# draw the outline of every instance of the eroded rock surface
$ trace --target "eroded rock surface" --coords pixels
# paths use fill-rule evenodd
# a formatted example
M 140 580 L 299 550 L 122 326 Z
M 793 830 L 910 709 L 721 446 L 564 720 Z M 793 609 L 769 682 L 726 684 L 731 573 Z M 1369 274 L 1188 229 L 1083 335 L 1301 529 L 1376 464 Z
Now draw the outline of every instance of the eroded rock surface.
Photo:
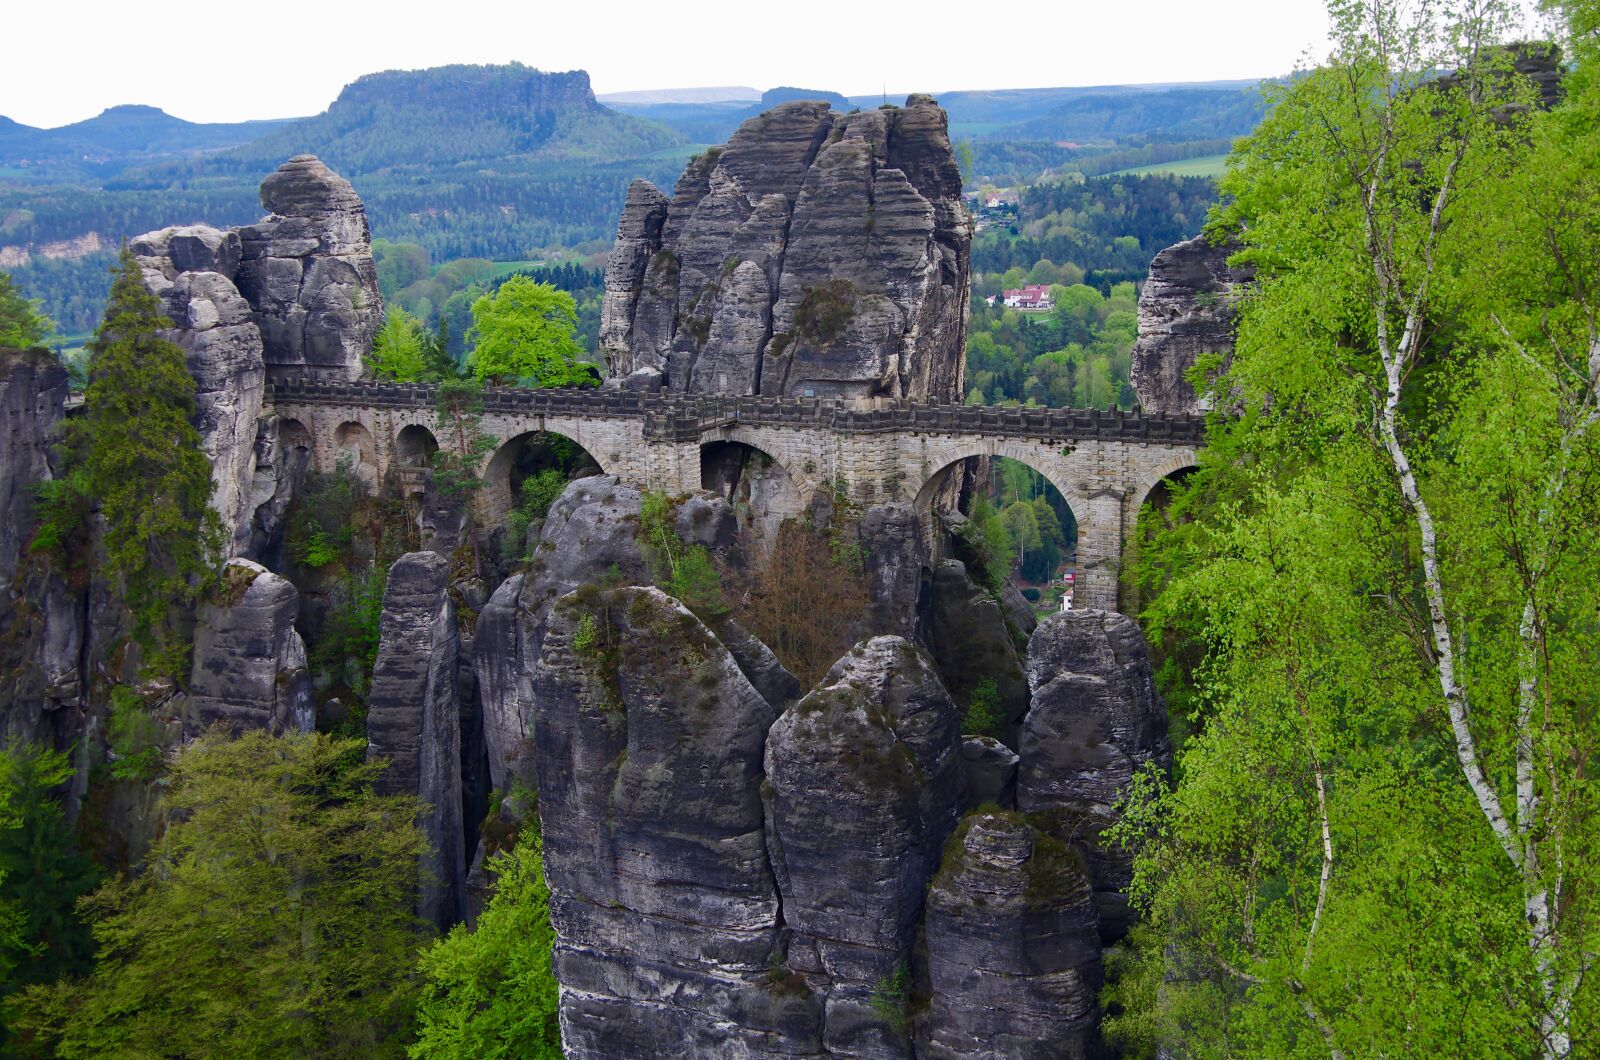
M 1075 1060 L 1091 1056 L 1098 1037 L 1098 992 L 1102 982 L 1099 924 L 1092 889 L 1077 854 L 1065 844 L 1033 828 L 1019 813 L 977 810 L 966 818 L 946 845 L 942 864 L 929 889 L 925 925 L 930 997 L 928 1011 L 919 1022 L 917 1057 L 933 1060 Z
M 312 155 L 297 155 L 263 180 L 259 194 L 270 215 L 238 230 L 242 255 L 237 278 L 238 286 L 255 311 L 262 336 L 266 363 L 270 368 L 307 371 L 339 379 L 356 378 L 384 316 L 370 245 L 370 234 L 363 205 L 350 183 Z
M 652 575 L 638 540 L 642 493 L 613 476 L 590 476 L 573 481 L 548 510 L 527 573 L 518 579 L 514 594 L 503 583 L 480 615 L 474 657 L 484 714 L 484 731 L 496 786 L 512 775 L 531 781 L 532 759 L 526 736 L 533 708 L 531 675 L 541 653 L 549 607 L 555 599 L 585 584 L 603 582 L 616 585 L 649 584 Z M 734 543 L 736 522 L 731 506 L 717 497 L 695 493 L 682 501 L 674 512 L 674 530 L 684 540 L 722 554 Z
M 782 895 L 784 921 L 792 931 L 785 967 L 825 1000 L 823 1042 L 829 1056 L 911 1057 L 905 1014 L 886 1011 L 885 996 L 902 1005 L 908 996 L 910 955 L 927 882 L 960 811 L 965 791 L 958 712 L 924 652 L 900 637 L 877 637 L 852 649 L 807 696 L 780 717 L 767 737 L 765 801 L 768 855 Z
M 588 589 L 563 596 L 550 611 L 535 683 L 540 804 L 561 997 L 561 1018 L 565 1055 L 579 1060 L 663 1055 L 760 1057 L 818 1054 L 819 999 L 774 979 L 770 969 L 781 956 L 779 898 L 763 843 L 761 788 L 763 744 L 777 711 L 760 695 L 718 640 L 679 603 L 654 588 Z
M 432 851 L 423 860 L 418 906 L 419 915 L 443 930 L 463 918 L 465 877 L 458 684 L 459 646 L 455 609 L 449 593 L 449 561 L 438 553 L 424 551 L 404 555 L 390 568 L 380 622 L 380 640 L 368 697 L 368 758 L 388 761 L 375 786 L 380 793 L 413 795 L 428 804 L 419 819 Z
M 167 228 L 141 236 L 129 243 L 148 289 L 157 295 L 174 327 L 163 334 L 185 351 L 188 368 L 196 383 L 195 425 L 212 469 L 211 503 L 228 535 L 228 555 L 241 555 L 250 547 L 256 443 L 265 382 L 262 336 L 250 305 L 233 283 L 242 251 L 238 234 L 201 225 Z
M 1144 413 L 1200 413 L 1211 407 L 1196 392 L 1185 376 L 1203 354 L 1217 354 L 1227 358 L 1234 348 L 1235 303 L 1241 286 L 1252 279 L 1254 270 L 1230 268 L 1226 259 L 1239 248 L 1229 243 L 1213 244 L 1203 235 L 1161 250 L 1154 258 L 1138 304 L 1139 336 L 1132 354 L 1131 380 Z
M 80 698 L 79 660 L 83 637 L 83 599 L 30 548 L 39 526 L 35 491 L 38 485 L 54 477 L 51 448 L 57 440 L 68 390 L 68 372 L 54 356 L 43 349 L 26 351 L 0 350 L 0 602 L 0 733 L 20 739 L 40 739 L 44 715 Z
M 292 730 L 310 732 L 315 720 L 304 642 L 293 626 L 299 607 L 299 593 L 289 581 L 248 560 L 233 559 L 224 568 L 220 586 L 197 610 L 189 694 L 185 706 L 185 735 L 193 736 L 217 723 L 236 734 L 249 729 L 264 729 L 277 734 Z
M 1131 879 L 1131 852 L 1103 844 L 1099 834 L 1117 820 L 1114 807 L 1131 783 L 1133 774 L 1149 765 L 1170 770 L 1171 754 L 1164 707 L 1154 687 L 1147 647 L 1136 621 L 1122 614 L 1088 609 L 1057 613 L 1041 622 L 1030 640 L 1026 667 L 1033 700 L 1020 732 L 1017 807 L 1024 812 L 1041 815 L 1051 833 L 1081 849 L 1087 859 L 1106 936 L 1114 939 L 1125 932 L 1128 918 L 1126 892 Z
M 669 199 L 644 181 L 631 187 L 607 269 L 600 342 L 614 376 L 624 387 L 706 393 L 916 398 L 958 402 L 962 396 L 972 225 L 960 198 L 961 179 L 947 134 L 945 112 L 928 96 L 913 95 L 903 106 L 842 115 L 816 99 L 783 103 L 745 122 L 726 143 L 691 160 Z

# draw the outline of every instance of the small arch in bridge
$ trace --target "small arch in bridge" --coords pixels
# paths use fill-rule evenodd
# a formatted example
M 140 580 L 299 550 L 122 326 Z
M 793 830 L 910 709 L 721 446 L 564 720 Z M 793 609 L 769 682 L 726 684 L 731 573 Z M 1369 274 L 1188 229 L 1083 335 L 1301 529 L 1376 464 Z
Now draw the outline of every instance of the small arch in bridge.
M 356 477 L 368 493 L 376 492 L 378 477 L 374 439 L 367 427 L 359 422 L 345 421 L 336 430 L 334 436 L 336 462 L 341 463 L 348 460 Z
M 700 450 L 701 472 L 701 488 L 720 496 L 733 505 L 741 520 L 752 519 L 765 541 L 775 543 L 779 527 L 785 519 L 797 517 L 804 511 L 801 491 L 786 468 L 769 453 L 754 445 L 739 440 L 719 439 L 703 443 Z
M 424 468 L 431 466 L 432 457 L 439 447 L 438 443 L 432 432 L 422 425 L 412 424 L 401 429 L 396 437 L 396 456 L 400 465 L 405 467 Z
M 1076 551 L 1081 520 L 1072 498 L 1045 472 L 1023 460 L 1004 455 L 993 455 L 986 475 L 969 482 L 961 494 L 961 513 L 968 516 L 979 495 L 988 500 L 1009 537 L 1013 553 L 1009 578 L 1038 609 L 1055 609 L 1065 585 L 1062 575 L 1077 568 Z M 936 531 L 934 504 L 941 495 L 948 496 L 947 483 L 971 457 L 953 460 L 931 475 L 918 492 L 915 511 L 930 536 Z
M 524 482 L 547 470 L 557 470 L 567 481 L 603 472 L 599 461 L 575 440 L 557 432 L 545 431 L 528 431 L 510 438 L 495 451 L 485 467 L 480 495 L 480 513 L 486 526 L 499 526 L 518 504 Z
M 1134 563 L 1142 547 L 1153 538 L 1158 529 L 1163 526 L 1170 528 L 1173 523 L 1167 512 L 1174 488 L 1180 485 L 1198 470 L 1191 456 L 1179 456 L 1161 466 L 1129 496 L 1124 518 L 1123 560 L 1125 564 Z M 1135 614 L 1145 606 L 1148 587 L 1126 573 L 1118 584 L 1118 606 L 1124 613 Z M 1125 573 L 1135 568 L 1124 566 Z

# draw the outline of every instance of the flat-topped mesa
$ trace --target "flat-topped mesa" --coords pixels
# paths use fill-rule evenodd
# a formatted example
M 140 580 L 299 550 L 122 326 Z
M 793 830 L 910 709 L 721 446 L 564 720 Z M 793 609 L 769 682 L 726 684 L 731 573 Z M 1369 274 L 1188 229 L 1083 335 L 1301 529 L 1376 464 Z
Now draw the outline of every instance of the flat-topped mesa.
M 961 178 L 948 137 L 946 114 L 931 97 L 913 94 L 904 106 L 844 114 L 817 99 L 785 102 L 745 122 L 726 143 L 691 160 L 669 198 L 640 180 L 630 190 L 607 269 L 600 338 L 615 384 L 627 389 L 704 393 L 960 401 L 963 389 L 972 225 L 960 198 Z

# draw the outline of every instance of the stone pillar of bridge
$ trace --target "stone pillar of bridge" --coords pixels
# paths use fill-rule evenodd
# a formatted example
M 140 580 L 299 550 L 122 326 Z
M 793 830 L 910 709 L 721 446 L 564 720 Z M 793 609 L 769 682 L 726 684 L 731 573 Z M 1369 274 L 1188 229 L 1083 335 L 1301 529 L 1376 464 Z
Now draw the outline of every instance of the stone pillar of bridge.
M 651 439 L 646 441 L 641 480 L 635 484 L 671 495 L 683 494 L 701 488 L 701 451 L 698 441 L 678 442 Z
M 1096 608 L 1111 611 L 1116 610 L 1118 602 L 1118 580 L 1123 539 L 1122 526 L 1123 490 L 1104 488 L 1091 493 L 1081 504 L 1083 509 L 1078 522 L 1077 565 L 1077 587 L 1074 593 L 1074 606 L 1078 608 Z

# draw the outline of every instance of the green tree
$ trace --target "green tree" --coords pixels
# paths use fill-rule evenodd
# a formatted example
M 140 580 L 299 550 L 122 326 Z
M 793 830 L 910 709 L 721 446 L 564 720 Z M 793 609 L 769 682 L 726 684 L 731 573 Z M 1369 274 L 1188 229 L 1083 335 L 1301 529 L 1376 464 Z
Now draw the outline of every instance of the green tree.
M 419 967 L 426 984 L 417 1011 L 418 1035 L 408 1054 L 415 1060 L 454 1058 L 559 1060 L 562 1055 L 557 1013 L 559 997 L 551 960 L 555 938 L 548 907 L 549 891 L 542 872 L 542 847 L 536 830 L 526 829 L 515 850 L 494 854 L 487 865 L 495 877 L 495 890 L 473 930 L 459 924 L 422 954 Z
M 31 1050 L 64 1058 L 114 1056 L 398 1056 L 414 1003 L 413 964 L 423 937 L 413 913 L 417 860 L 427 844 L 415 824 L 416 800 L 374 795 L 371 783 L 384 764 L 366 762 L 364 742 L 306 733 L 274 737 L 259 730 L 231 740 L 213 731 L 187 747 L 173 762 L 163 805 L 168 826 L 148 870 L 135 879 L 109 882 L 85 902 L 101 952 L 88 977 L 30 989 L 18 997 L 16 1025 Z
M 78 847 L 55 790 L 75 772 L 66 754 L 35 744 L 23 744 L 0 751 L 0 800 L 9 808 L 11 824 L 0 832 L 0 907 L 18 911 L 24 919 L 23 944 L 28 956 L 17 975 L 0 979 L 0 995 L 20 985 L 42 983 L 87 971 L 94 948 L 88 927 L 77 914 L 74 903 L 97 883 L 95 867 Z
M 98 499 L 105 525 L 104 562 L 132 615 L 134 638 L 151 651 L 153 664 L 161 651 L 178 649 L 174 630 L 177 614 L 195 599 L 211 575 L 221 533 L 220 521 L 209 505 L 212 472 L 193 422 L 196 389 L 182 350 L 159 334 L 172 325 L 144 284 L 132 254 L 123 250 L 102 323 L 92 343 L 84 412 L 79 430 L 89 493 Z
M 1567 105 L 1541 114 L 1498 40 L 1508 13 L 1497 4 L 1415 7 L 1334 2 L 1334 58 L 1281 92 L 1268 119 L 1237 151 L 1217 223 L 1242 239 L 1258 280 L 1242 307 L 1234 362 L 1217 392 L 1238 395 L 1242 416 L 1212 425 L 1201 469 L 1177 494 L 1179 513 L 1141 556 L 1146 585 L 1164 585 L 1145 617 L 1160 644 L 1191 638 L 1203 656 L 1187 675 L 1198 733 L 1181 752 L 1176 789 L 1146 777 L 1119 834 L 1138 849 L 1133 890 L 1148 924 L 1114 989 L 1113 1035 L 1149 1053 L 1161 1042 L 1190 1056 L 1450 1055 L 1563 1057 L 1593 1053 L 1600 1008 L 1588 969 L 1594 955 L 1596 792 L 1587 775 L 1600 741 L 1589 705 L 1600 699 L 1600 545 L 1591 529 L 1600 518 L 1600 332 L 1588 280 L 1600 270 L 1600 133 L 1582 67 Z
M 576 304 L 570 294 L 519 275 L 508 279 L 494 294 L 481 296 L 472 305 L 473 326 L 471 336 L 473 347 L 469 362 L 475 378 L 496 384 L 525 379 L 540 387 L 593 385 L 594 379 L 590 367 L 579 362 L 584 351 L 574 337 L 577 321 Z
M 372 352 L 366 359 L 369 369 L 381 379 L 400 382 L 430 381 L 430 365 L 426 347 L 432 341 L 430 336 L 425 335 L 419 321 L 397 305 L 386 306 L 384 325 L 375 336 Z
M 21 349 L 43 346 L 49 341 L 55 329 L 53 322 L 39 311 L 39 301 L 26 299 L 8 274 L 0 271 L 0 346 Z

